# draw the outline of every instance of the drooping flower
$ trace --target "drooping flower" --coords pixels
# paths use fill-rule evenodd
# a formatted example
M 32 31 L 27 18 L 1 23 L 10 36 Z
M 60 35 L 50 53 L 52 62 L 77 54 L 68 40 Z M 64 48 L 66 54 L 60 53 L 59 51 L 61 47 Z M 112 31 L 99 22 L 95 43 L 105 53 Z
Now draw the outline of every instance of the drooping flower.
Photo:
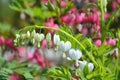
M 70 49 L 69 52 L 70 58 L 73 60 L 79 60 L 82 56 L 82 52 L 80 50 Z
M 86 65 L 88 65 L 88 67 L 89 73 L 93 71 L 94 67 L 93 63 L 87 63 L 87 61 L 79 61 L 81 71 L 83 71 Z
M 117 39 L 113 39 L 111 38 L 107 40 L 106 41 L 107 46 L 108 45 L 115 46 L 117 41 Z
M 94 67 L 93 63 L 88 63 L 89 73 L 93 71 Z
M 8 47 L 13 50 L 17 51 L 17 48 L 14 46 L 13 41 L 12 39 L 7 39 L 6 38 L 5 43 L 7 46 Z
M 55 45 L 59 45 L 60 43 L 60 39 L 59 35 L 54 34 L 53 41 L 53 42 Z
M 68 51 L 71 47 L 71 43 L 69 41 L 63 42 L 65 41 L 61 41 L 59 45 L 60 50 L 62 50 L 64 52 Z
M 58 25 L 56 23 L 55 25 L 53 19 L 50 19 L 49 21 L 45 23 L 45 26 L 58 29 Z M 49 29 L 48 32 L 52 33 L 50 34 L 55 34 L 56 32 L 56 30 Z
M 103 42 L 99 39 L 95 41 L 95 45 L 98 47 L 100 47 L 102 43 Z

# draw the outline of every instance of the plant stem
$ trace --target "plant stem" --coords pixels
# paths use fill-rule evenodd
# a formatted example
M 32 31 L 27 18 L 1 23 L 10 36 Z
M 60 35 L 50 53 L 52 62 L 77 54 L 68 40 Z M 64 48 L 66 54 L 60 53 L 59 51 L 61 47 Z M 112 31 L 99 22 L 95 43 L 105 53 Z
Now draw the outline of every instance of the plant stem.
M 102 38 L 102 42 L 104 42 L 105 38 L 105 29 L 104 31 L 105 27 L 104 29 L 105 25 L 104 21 L 105 23 L 104 18 L 104 11 L 103 0 L 100 0 L 100 5 L 101 17 L 100 15 L 101 23 L 101 28 Z

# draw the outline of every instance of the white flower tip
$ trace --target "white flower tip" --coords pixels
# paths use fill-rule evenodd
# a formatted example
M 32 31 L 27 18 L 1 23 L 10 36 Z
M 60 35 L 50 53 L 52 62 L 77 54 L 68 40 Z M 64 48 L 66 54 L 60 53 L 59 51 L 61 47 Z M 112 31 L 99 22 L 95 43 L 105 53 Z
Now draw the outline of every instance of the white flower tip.
M 88 63 L 89 72 L 92 72 L 94 68 L 94 67 L 93 63 Z

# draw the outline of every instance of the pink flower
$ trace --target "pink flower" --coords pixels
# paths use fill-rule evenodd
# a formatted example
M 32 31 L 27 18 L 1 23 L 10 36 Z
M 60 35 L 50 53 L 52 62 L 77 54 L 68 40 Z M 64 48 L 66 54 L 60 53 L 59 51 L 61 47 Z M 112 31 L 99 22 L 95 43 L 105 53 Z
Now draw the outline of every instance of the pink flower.
M 118 5 L 116 1 L 113 1 L 112 5 L 112 9 L 115 10 L 117 9 L 117 5 Z
M 33 54 L 32 53 L 28 53 L 27 58 L 27 60 L 31 61 L 33 58 Z
M 74 26 L 75 25 L 80 24 L 84 18 L 85 17 L 85 13 L 80 13 L 82 14 L 75 14 Z
M 9 76 L 10 80 L 20 80 L 19 75 L 17 74 L 13 74 Z
M 110 15 L 107 11 L 104 16 L 105 18 L 106 19 L 110 17 Z
M 117 1 L 120 5 L 120 0 L 118 0 Z
M 73 25 L 74 22 L 76 17 L 75 14 L 71 13 L 67 15 L 62 17 L 62 21 L 68 25 Z
M 4 37 L 0 37 L 0 46 L 4 45 L 5 41 Z
M 13 43 L 13 40 L 11 39 L 7 39 L 5 42 L 5 43 L 7 46 L 8 47 L 11 49 L 15 50 L 16 51 L 17 51 L 17 47 L 16 49 Z
M 26 50 L 26 48 L 24 47 L 19 47 L 17 48 L 19 55 L 20 56 L 22 57 L 25 56 Z
M 34 53 L 34 57 L 38 63 L 41 67 L 42 68 L 46 67 L 45 66 L 45 61 L 43 57 L 41 55 L 38 49 L 36 49 Z
M 81 33 L 85 35 L 86 35 L 88 34 L 88 30 L 85 26 L 83 29 L 82 27 Z
M 106 44 L 108 45 L 115 46 L 116 44 L 117 39 L 113 39 L 111 38 L 108 40 L 106 40 Z
M 95 41 L 95 45 L 98 47 L 100 47 L 102 42 L 101 43 L 101 39 L 100 41 L 99 39 Z
M 45 4 L 49 3 L 48 2 L 48 0 L 41 0 L 41 2 L 43 2 Z
M 45 23 L 45 26 L 58 29 L 58 25 L 56 24 L 54 24 L 53 19 L 50 19 L 49 21 Z M 49 28 L 48 32 L 52 33 L 50 34 L 55 34 L 56 32 L 56 30 L 51 30 L 53 29 L 50 30 Z
M 60 3 L 61 7 L 65 7 L 66 6 L 66 2 L 65 1 L 61 1 L 61 5 Z
M 47 47 L 47 42 L 45 38 L 42 42 L 42 46 L 41 47 L 42 49 L 46 49 Z M 52 47 L 54 46 L 52 40 L 50 43 L 50 48 L 54 48 Z

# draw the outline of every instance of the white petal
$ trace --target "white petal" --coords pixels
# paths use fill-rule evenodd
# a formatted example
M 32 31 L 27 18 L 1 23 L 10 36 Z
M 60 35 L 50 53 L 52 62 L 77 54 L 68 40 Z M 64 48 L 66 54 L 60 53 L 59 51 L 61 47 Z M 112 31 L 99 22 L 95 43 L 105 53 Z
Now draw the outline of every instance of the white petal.
M 81 72 L 82 71 L 83 71 L 84 68 L 87 63 L 86 61 L 79 61 L 80 65 Z
M 82 56 L 82 52 L 80 50 L 76 50 L 77 59 L 80 59 Z
M 59 45 L 60 41 L 60 39 L 59 35 L 56 35 L 55 33 L 53 40 L 53 41 L 55 45 Z
M 65 44 L 65 51 L 67 51 L 71 48 L 71 44 L 68 40 Z
M 62 51 L 66 50 L 65 49 L 65 45 L 64 41 L 61 41 L 59 45 L 59 49 Z
M 94 68 L 94 65 L 92 63 L 88 63 L 89 72 L 92 72 Z
M 46 36 L 46 39 L 49 43 L 51 40 L 51 34 L 49 32 Z
M 73 49 L 70 49 L 69 52 L 70 58 L 74 60 L 78 60 L 76 59 L 77 55 L 75 53 L 77 52 Z

